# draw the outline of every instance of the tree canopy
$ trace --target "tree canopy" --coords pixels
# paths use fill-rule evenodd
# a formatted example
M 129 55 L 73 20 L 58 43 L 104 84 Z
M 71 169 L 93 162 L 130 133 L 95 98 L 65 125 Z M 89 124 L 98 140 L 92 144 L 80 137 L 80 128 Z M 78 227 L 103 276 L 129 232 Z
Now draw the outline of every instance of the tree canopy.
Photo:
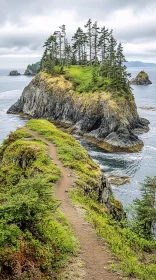
M 130 74 L 128 73 L 124 64 L 126 61 L 125 57 L 123 53 L 123 48 L 121 43 L 117 44 L 117 42 L 113 34 L 113 30 L 108 30 L 105 26 L 101 27 L 98 26 L 98 22 L 92 23 L 91 18 L 84 26 L 84 30 L 80 27 L 78 27 L 70 42 L 67 38 L 66 30 L 66 26 L 62 25 L 59 30 L 54 32 L 46 41 L 44 45 L 45 49 L 41 61 L 41 70 L 45 71 L 51 74 L 55 74 L 55 66 L 60 66 L 60 73 L 62 73 L 64 67 L 68 67 L 72 65 L 83 66 L 89 66 L 92 68 L 97 67 L 92 71 L 95 79 L 95 75 L 103 77 L 104 80 L 108 78 L 111 82 L 111 89 L 116 92 L 123 92 L 128 93 L 130 90 L 129 80 Z

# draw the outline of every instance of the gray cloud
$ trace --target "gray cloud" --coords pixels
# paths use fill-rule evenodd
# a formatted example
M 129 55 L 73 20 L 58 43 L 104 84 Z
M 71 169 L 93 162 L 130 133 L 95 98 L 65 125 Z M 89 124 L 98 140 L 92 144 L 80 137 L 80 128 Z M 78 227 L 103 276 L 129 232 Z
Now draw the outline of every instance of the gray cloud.
M 156 49 L 156 40 L 155 36 L 156 32 L 156 5 L 155 0 L 133 0 L 129 1 L 121 0 L 120 1 L 114 0 L 65 0 L 30 0 L 24 1 L 18 0 L 14 1 L 10 0 L 0 0 L 0 52 L 0 56 L 9 55 L 21 54 L 38 56 L 42 54 L 42 47 L 45 40 L 54 30 L 57 21 L 61 24 L 68 22 L 68 31 L 70 35 L 76 25 L 77 26 L 85 24 L 90 17 L 93 21 L 97 20 L 101 23 L 107 26 L 114 29 L 114 33 L 117 39 L 125 45 L 126 55 L 131 58 L 139 58 L 138 47 L 141 45 L 142 52 L 140 56 L 141 59 L 145 58 L 146 60 L 151 58 L 156 60 L 155 47 Z M 43 21 L 37 21 L 39 17 L 43 18 Z M 133 46 L 133 51 L 131 52 L 130 46 L 128 44 Z M 66 13 L 64 17 L 62 17 L 62 13 Z M 48 21 L 44 22 L 47 17 Z M 68 21 L 71 16 L 70 23 Z M 126 13 L 127 19 L 125 16 Z
M 0 14 L 0 20 L 2 24 L 5 21 L 9 20 L 13 22 L 23 21 L 22 18 L 28 18 L 33 15 L 38 15 L 49 14 L 53 10 L 66 10 L 68 11 L 74 8 L 77 11 L 78 17 L 96 17 L 96 19 L 104 19 L 104 17 L 108 16 L 110 12 L 131 7 L 136 13 L 143 9 L 146 10 L 152 5 L 155 4 L 155 0 L 133 0 L 129 1 L 121 0 L 120 1 L 114 0 L 75 0 L 76 1 L 70 0 L 56 0 L 58 1 L 52 0 L 30 0 L 24 1 L 18 0 L 14 1 L 10 0 L 0 0 L 1 7 Z

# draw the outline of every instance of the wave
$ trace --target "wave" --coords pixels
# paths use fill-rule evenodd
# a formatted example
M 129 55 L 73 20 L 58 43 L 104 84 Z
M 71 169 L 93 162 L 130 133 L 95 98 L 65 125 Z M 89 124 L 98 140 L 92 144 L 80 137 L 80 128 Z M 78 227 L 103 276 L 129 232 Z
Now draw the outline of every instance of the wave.
M 149 146 L 145 146 L 144 149 L 149 150 L 155 150 L 156 152 L 156 147 Z
M 94 151 L 90 150 L 92 151 L 88 151 L 91 157 L 95 158 L 97 159 L 98 157 L 100 161 L 100 158 L 105 159 L 110 159 L 129 162 L 132 161 L 136 161 L 137 159 L 137 161 L 142 159 L 142 155 L 141 153 L 139 154 L 140 153 L 135 154 L 121 153 L 109 153 Z

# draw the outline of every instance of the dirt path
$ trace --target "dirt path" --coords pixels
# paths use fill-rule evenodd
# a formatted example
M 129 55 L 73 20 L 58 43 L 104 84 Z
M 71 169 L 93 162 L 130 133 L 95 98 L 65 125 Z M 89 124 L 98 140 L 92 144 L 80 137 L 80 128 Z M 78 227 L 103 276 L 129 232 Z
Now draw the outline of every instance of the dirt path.
M 102 242 L 96 235 L 94 231 L 90 225 L 85 221 L 81 211 L 73 206 L 68 197 L 68 190 L 74 183 L 75 178 L 70 169 L 65 168 L 61 162 L 58 157 L 57 150 L 56 146 L 39 135 L 35 132 L 26 128 L 24 129 L 32 135 L 32 136 L 45 142 L 48 146 L 48 155 L 56 165 L 60 168 L 61 174 L 61 178 L 56 188 L 56 198 L 62 201 L 61 208 L 62 212 L 64 213 L 69 220 L 77 238 L 79 239 L 81 250 L 80 257 L 85 264 L 85 275 L 86 273 L 85 280 L 114 280 L 121 279 L 123 278 L 107 270 L 106 267 L 108 267 L 112 261 L 111 254 L 106 251 L 107 249 L 103 246 Z M 77 279 L 83 279 L 78 276 Z

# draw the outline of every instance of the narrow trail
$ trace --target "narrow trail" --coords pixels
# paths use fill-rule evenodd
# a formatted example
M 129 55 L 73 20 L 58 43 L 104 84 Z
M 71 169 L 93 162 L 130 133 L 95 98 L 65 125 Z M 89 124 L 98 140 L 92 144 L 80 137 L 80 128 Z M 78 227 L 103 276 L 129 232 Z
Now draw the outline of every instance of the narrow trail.
M 48 148 L 48 155 L 51 159 L 59 168 L 61 172 L 61 177 L 56 187 L 55 195 L 57 199 L 61 200 L 61 210 L 66 216 L 70 222 L 73 229 L 75 233 L 75 235 L 78 239 L 81 247 L 80 257 L 85 264 L 85 280 L 115 280 L 122 279 L 122 277 L 111 272 L 107 270 L 107 266 L 108 267 L 112 261 L 112 256 L 103 245 L 101 240 L 97 237 L 94 231 L 90 225 L 85 221 L 83 216 L 77 208 L 73 206 L 68 196 L 68 190 L 74 185 L 75 177 L 70 169 L 64 167 L 62 163 L 59 159 L 56 146 L 37 133 L 32 131 L 25 127 L 24 129 L 28 132 L 35 138 L 41 140 L 47 144 Z M 80 279 L 79 277 L 76 279 Z

